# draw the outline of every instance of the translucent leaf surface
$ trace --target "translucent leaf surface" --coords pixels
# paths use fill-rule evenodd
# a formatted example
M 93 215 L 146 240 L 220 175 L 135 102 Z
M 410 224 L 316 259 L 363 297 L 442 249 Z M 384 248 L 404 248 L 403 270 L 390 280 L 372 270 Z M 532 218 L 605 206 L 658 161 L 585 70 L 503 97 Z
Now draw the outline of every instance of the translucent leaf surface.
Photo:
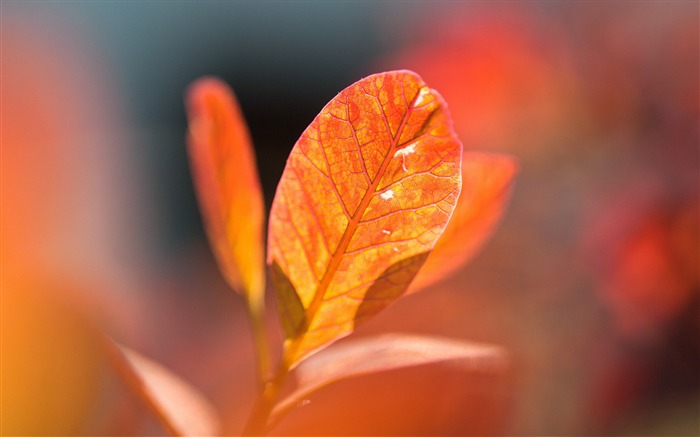
M 291 367 L 307 354 L 351 332 L 357 324 L 378 312 L 403 294 L 447 224 L 458 198 L 461 186 L 460 167 L 462 146 L 453 131 L 445 103 L 438 93 L 427 86 L 417 74 L 407 71 L 395 71 L 370 76 L 341 91 L 321 112 L 303 133 L 291 153 L 277 190 L 270 216 L 267 263 L 271 265 L 286 335 L 285 350 L 286 365 Z
M 409 292 L 416 291 L 432 284 L 463 266 L 474 256 L 493 233 L 501 219 L 508 203 L 518 168 L 516 159 L 508 155 L 474 152 L 464 152 L 462 164 L 462 193 L 449 223 L 421 270 L 410 286 Z
M 215 78 L 203 78 L 192 84 L 187 92 L 187 106 L 189 121 L 189 152 L 196 191 L 199 201 L 206 230 L 212 247 L 222 272 L 231 286 L 241 293 L 254 295 L 256 301 L 264 290 L 264 268 L 263 241 L 264 207 L 253 149 L 246 124 L 233 93 L 227 85 Z

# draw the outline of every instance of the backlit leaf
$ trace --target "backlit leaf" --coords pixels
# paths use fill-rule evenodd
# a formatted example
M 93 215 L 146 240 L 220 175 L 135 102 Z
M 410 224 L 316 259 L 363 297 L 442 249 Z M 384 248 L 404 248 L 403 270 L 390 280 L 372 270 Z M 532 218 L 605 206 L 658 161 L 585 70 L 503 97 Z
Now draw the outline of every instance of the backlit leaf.
M 409 292 L 413 292 L 430 285 L 461 267 L 471 259 L 493 233 L 502 216 L 509 199 L 518 167 L 517 161 L 512 156 L 490 153 L 464 152 L 462 164 L 462 193 L 448 225 L 422 268 L 410 287 Z
M 267 263 L 271 266 L 286 334 L 285 362 L 292 367 L 306 355 L 353 331 L 356 325 L 390 304 L 405 291 L 447 224 L 458 198 L 461 186 L 460 167 L 462 146 L 453 131 L 445 103 L 438 93 L 427 86 L 417 74 L 407 71 L 396 71 L 370 76 L 341 91 L 321 112 L 303 133 L 291 153 L 277 190 L 270 216 Z
M 249 296 L 254 300 L 258 300 L 264 291 L 263 233 L 264 207 L 254 154 L 247 127 L 234 95 L 228 86 L 216 78 L 203 78 L 191 85 L 187 92 L 187 106 L 189 121 L 188 146 L 195 186 L 209 240 L 220 268 L 228 282 L 234 289 Z
M 272 413 L 270 422 L 275 423 L 285 412 L 294 407 L 316 391 L 338 380 L 380 372 L 432 364 L 449 363 L 464 371 L 493 373 L 502 371 L 508 366 L 506 352 L 500 347 L 457 340 L 406 334 L 389 334 L 377 337 L 365 338 L 335 345 L 301 363 L 294 371 L 297 386 L 293 391 L 278 403 Z

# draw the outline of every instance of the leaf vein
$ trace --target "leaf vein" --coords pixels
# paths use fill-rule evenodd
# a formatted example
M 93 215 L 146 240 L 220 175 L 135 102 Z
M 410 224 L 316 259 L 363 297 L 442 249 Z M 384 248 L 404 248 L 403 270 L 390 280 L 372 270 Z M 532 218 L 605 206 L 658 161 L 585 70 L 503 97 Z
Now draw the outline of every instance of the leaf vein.
M 371 186 L 371 179 L 367 170 L 366 165 L 362 151 L 359 141 L 357 137 L 357 132 L 354 126 L 350 120 L 349 105 L 347 101 L 347 95 L 346 97 L 345 106 L 348 119 L 347 121 L 349 125 L 352 132 L 352 136 L 357 149 L 357 151 L 361 165 L 363 174 L 364 174 L 366 182 Z
M 305 259 L 317 283 L 319 282 L 319 279 L 315 269 L 315 267 L 311 260 L 311 257 L 305 244 L 301 244 L 302 250 L 305 256 Z M 290 213 L 290 222 L 299 240 L 303 242 L 304 240 L 298 227 L 294 220 L 294 215 Z M 288 194 L 285 189 L 283 192 L 286 199 L 290 199 Z
M 333 253 L 329 248 L 327 238 L 323 231 L 324 229 L 320 221 L 320 218 L 311 201 L 308 192 L 306 191 L 305 184 L 301 183 L 301 190 L 303 194 L 304 200 L 308 208 L 311 212 L 314 219 L 319 230 L 320 238 L 329 256 Z M 292 165 L 291 166 L 292 171 L 299 177 L 298 170 L 297 172 L 296 166 Z
M 310 327 L 322 303 L 326 292 L 333 278 L 349 244 L 369 203 L 375 194 L 377 187 L 383 176 L 396 148 L 396 138 L 400 138 L 404 128 L 412 112 L 413 107 L 411 105 L 403 116 L 395 138 L 393 136 L 383 161 L 372 183 L 367 189 L 345 229 L 338 245 L 330 260 L 324 273 L 317 287 L 311 303 L 307 309 L 304 323 L 297 336 L 285 351 L 287 359 L 291 359 L 297 352 L 305 335 Z M 380 106 L 385 121 L 388 127 L 388 120 L 381 105 Z M 419 95 L 415 94 L 414 101 Z M 332 184 L 336 191 L 338 189 Z M 326 156 L 327 165 L 328 161 Z

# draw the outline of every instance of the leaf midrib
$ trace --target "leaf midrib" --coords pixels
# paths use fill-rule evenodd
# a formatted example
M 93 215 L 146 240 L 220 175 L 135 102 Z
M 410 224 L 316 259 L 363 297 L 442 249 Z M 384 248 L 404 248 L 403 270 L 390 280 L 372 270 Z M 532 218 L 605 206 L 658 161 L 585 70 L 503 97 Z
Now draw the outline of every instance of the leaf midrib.
M 371 200 L 376 193 L 377 188 L 397 148 L 397 144 L 401 137 L 408 120 L 415 107 L 415 103 L 420 93 L 420 88 L 411 101 L 398 129 L 396 135 L 392 137 L 390 146 L 382 163 L 356 210 L 350 219 L 337 247 L 330 260 L 313 297 L 312 301 L 306 311 L 304 321 L 296 336 L 285 350 L 285 360 L 290 367 L 294 362 L 294 358 L 305 335 L 308 331 L 314 318 L 319 311 L 327 290 L 347 249 L 348 245 L 359 225 L 362 217 Z M 386 121 L 386 115 L 382 107 L 382 116 Z M 391 136 L 391 131 L 387 122 L 387 130 Z

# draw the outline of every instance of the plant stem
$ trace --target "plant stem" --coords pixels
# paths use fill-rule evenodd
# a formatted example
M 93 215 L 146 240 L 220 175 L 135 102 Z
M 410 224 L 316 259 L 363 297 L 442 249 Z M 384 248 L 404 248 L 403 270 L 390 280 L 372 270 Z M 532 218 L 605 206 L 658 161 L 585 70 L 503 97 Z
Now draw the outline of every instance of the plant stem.
M 265 327 L 264 308 L 265 310 L 264 299 L 264 293 L 250 293 L 246 295 L 246 303 L 250 321 L 257 363 L 257 380 L 261 391 L 264 391 L 269 374 L 269 368 L 270 356 Z
M 262 435 L 265 431 L 269 416 L 277 400 L 278 395 L 284 383 L 289 372 L 290 367 L 287 360 L 284 356 L 274 377 L 265 386 L 251 412 L 242 433 L 245 436 Z

